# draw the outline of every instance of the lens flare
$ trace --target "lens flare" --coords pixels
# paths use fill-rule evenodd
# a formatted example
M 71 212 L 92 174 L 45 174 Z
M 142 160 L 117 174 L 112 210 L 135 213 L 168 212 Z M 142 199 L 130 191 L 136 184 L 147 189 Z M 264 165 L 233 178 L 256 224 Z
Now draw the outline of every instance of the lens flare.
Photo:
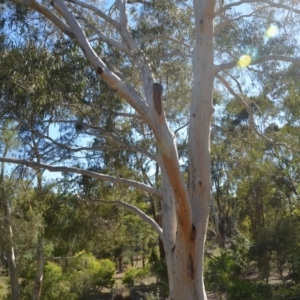
M 237 63 L 237 67 L 238 66 L 243 68 L 248 66 L 249 64 L 250 66 L 251 60 L 252 60 L 250 55 L 242 55 L 239 59 Z
M 270 38 L 275 37 L 278 33 L 279 30 L 277 29 L 279 28 L 274 25 L 270 25 L 267 30 L 266 33 L 266 37 Z

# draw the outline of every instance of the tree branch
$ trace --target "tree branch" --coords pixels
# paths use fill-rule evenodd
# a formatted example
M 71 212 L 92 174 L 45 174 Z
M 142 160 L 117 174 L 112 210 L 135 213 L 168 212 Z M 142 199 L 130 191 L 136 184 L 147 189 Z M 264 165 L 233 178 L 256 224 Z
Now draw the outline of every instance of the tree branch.
M 177 133 L 184 128 L 189 125 L 189 122 L 187 122 L 187 123 L 178 128 L 174 131 L 174 132 L 175 137 Z
M 158 163 L 159 164 L 161 163 L 159 159 L 155 156 L 144 150 L 137 147 L 131 146 L 121 141 L 117 141 L 125 147 L 121 148 L 104 146 L 97 146 L 99 145 L 88 147 L 82 147 L 74 148 L 69 146 L 65 144 L 60 143 L 56 141 L 50 137 L 40 133 L 40 132 L 33 130 L 34 133 L 38 136 L 47 140 L 48 140 L 55 145 L 63 149 L 65 149 L 71 152 L 89 151 L 98 150 L 119 151 L 130 151 L 137 152 L 145 156 Z
M 277 146 L 282 146 L 291 151 L 299 153 L 300 149 L 296 149 L 289 146 L 285 143 L 280 142 L 276 142 L 271 139 L 267 137 L 258 130 L 255 123 L 254 118 L 253 112 L 252 110 L 243 98 L 243 97 L 234 92 L 230 85 L 226 80 L 225 78 L 218 74 L 217 76 L 216 76 L 228 91 L 231 95 L 235 97 L 246 110 L 249 115 L 249 128 L 254 131 L 257 135 L 261 137 L 269 143 L 274 145 Z
M 141 118 L 139 115 L 130 113 L 116 112 L 112 112 L 115 114 L 119 116 L 127 117 L 132 118 L 142 119 Z
M 68 26 L 55 14 L 47 8 L 36 1 L 34 0 L 12 0 L 12 2 L 29 7 L 45 16 L 48 20 L 52 21 L 61 31 L 67 34 L 72 33 L 72 31 L 69 26 Z
M 167 41 L 171 41 L 184 46 L 189 47 L 191 46 L 185 43 L 180 41 L 180 40 L 170 37 L 162 35 L 159 36 L 146 36 L 141 38 L 140 40 L 141 42 L 149 40 L 158 40 Z
M 250 13 L 245 15 L 241 15 L 233 19 L 230 19 L 224 16 L 225 19 L 226 20 L 216 25 L 214 29 L 214 35 L 216 35 L 225 28 L 231 23 L 235 22 L 243 18 L 251 17 L 259 11 L 264 9 L 267 7 L 262 7 L 262 8 L 255 10 L 254 11 Z
M 163 54 L 159 56 L 154 57 L 153 59 L 154 61 L 157 60 L 162 60 L 167 58 L 179 56 L 183 57 L 187 57 L 191 58 L 192 56 L 192 54 L 185 53 L 178 51 L 174 51 L 172 52 Z
M 284 4 L 278 3 L 274 3 L 273 1 L 265 0 L 243 0 L 237 2 L 231 3 L 222 7 L 220 10 L 215 13 L 215 16 L 217 16 L 224 12 L 225 11 L 233 7 L 241 5 L 247 3 L 264 3 L 269 5 L 272 7 L 280 8 L 288 10 L 295 13 L 300 14 L 300 10 Z
M 231 132 L 230 132 L 222 127 L 219 126 L 215 124 L 212 124 L 212 126 L 216 128 L 225 132 L 233 137 L 234 137 L 245 143 L 246 143 L 252 147 L 254 146 L 251 143 L 244 139 L 239 137 L 239 136 L 236 135 Z
M 128 19 L 126 9 L 126 0 L 117 0 L 120 18 L 120 22 L 121 26 L 119 32 L 122 37 L 124 42 L 132 52 L 132 63 L 136 65 L 136 66 L 140 71 L 142 81 L 147 102 L 151 107 L 152 93 L 152 86 L 155 80 L 150 68 L 149 62 L 145 54 L 141 50 L 139 45 L 133 38 L 131 34 L 128 29 Z
M 130 145 L 129 145 L 118 137 L 113 134 L 112 133 L 107 131 L 100 127 L 89 124 L 90 123 L 81 122 L 74 120 L 56 120 L 55 124 L 56 123 L 65 123 L 63 124 L 70 123 L 79 124 L 83 126 L 85 129 L 89 129 L 94 130 L 98 132 L 100 132 L 107 138 L 109 138 L 116 143 L 126 147 L 130 148 Z M 86 131 L 85 133 L 89 135 L 93 135 L 92 134 Z M 150 155 L 152 155 L 151 153 Z
M 149 109 L 144 101 L 143 102 L 136 90 L 132 87 L 124 83 L 116 74 L 111 71 L 95 52 L 91 46 L 84 32 L 76 19 L 66 6 L 63 0 L 53 0 L 60 8 L 63 12 L 66 20 L 78 42 L 81 47 L 84 54 L 87 59 L 93 66 L 99 75 L 118 95 L 126 100 L 142 117 L 148 124 L 151 124 Z
M 51 172 L 57 172 L 72 173 L 79 174 L 87 176 L 107 182 L 111 182 L 115 184 L 119 184 L 135 188 L 148 193 L 153 194 L 161 198 L 161 192 L 158 190 L 140 182 L 123 178 L 119 178 L 112 176 L 95 172 L 74 167 L 56 166 L 40 163 L 30 161 L 26 160 L 2 157 L 0 157 L 0 162 L 14 163 L 15 164 L 25 165 L 32 168 L 40 168 L 45 169 Z
M 141 220 L 150 225 L 159 236 L 162 241 L 163 239 L 163 232 L 160 226 L 150 217 L 141 210 L 138 208 L 134 206 L 119 200 L 120 201 L 110 201 L 98 199 L 97 200 L 93 199 L 89 199 L 87 200 L 83 199 L 83 201 L 89 201 L 106 204 L 107 205 L 113 205 L 117 206 L 122 207 L 132 212 L 138 216 L 139 216 Z
M 100 30 L 93 25 L 89 23 L 87 19 L 81 15 L 78 18 L 82 20 L 86 25 L 86 26 L 98 35 L 98 40 L 100 40 L 114 47 L 120 51 L 127 54 L 128 55 L 130 55 L 130 51 L 127 46 L 126 46 L 122 44 L 116 40 L 105 36 Z M 93 41 L 95 40 L 94 38 Z
M 126 10 L 126 1 L 124 0 L 117 0 L 118 7 L 119 13 L 119 17 L 120 21 L 121 29 L 122 30 L 126 31 L 128 34 L 127 28 L 128 24 L 128 20 Z
M 113 25 L 118 31 L 120 27 L 120 24 L 116 21 L 111 18 L 96 7 L 92 5 L 87 3 L 88 2 L 84 2 L 77 0 L 66 0 L 66 1 L 80 6 L 84 8 L 88 9 L 92 11 L 97 15 L 102 18 L 106 21 Z
M 143 4 L 151 6 L 153 5 L 152 2 L 143 0 L 127 0 L 127 3 L 130 4 L 134 4 L 136 3 Z
M 263 63 L 269 61 L 275 60 L 276 61 L 281 61 L 293 63 L 300 65 L 300 59 L 298 58 L 291 57 L 280 55 L 267 55 L 269 56 L 264 56 L 251 61 L 250 65 L 253 65 Z M 215 66 L 215 70 L 217 74 L 219 72 L 221 71 L 230 69 L 237 66 L 238 60 L 236 60 L 234 61 L 218 65 Z

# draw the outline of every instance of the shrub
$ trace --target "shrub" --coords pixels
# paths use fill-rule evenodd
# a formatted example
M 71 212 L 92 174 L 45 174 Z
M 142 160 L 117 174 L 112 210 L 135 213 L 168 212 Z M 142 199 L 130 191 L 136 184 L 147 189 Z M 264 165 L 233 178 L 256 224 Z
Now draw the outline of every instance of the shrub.
M 98 287 L 108 287 L 108 288 L 112 287 L 115 282 L 114 278 L 115 270 L 115 264 L 111 261 L 108 259 L 101 259 L 103 260 L 99 260 L 99 268 L 97 273 L 96 274 L 96 279 L 95 283 L 96 283 Z
M 134 267 L 132 267 L 126 271 L 122 280 L 122 283 L 130 287 L 134 286 L 135 281 L 144 279 L 145 277 L 149 276 L 149 272 L 148 268 L 140 269 L 138 269 Z
M 239 299 L 248 300 L 263 300 L 272 298 L 272 291 L 270 286 L 265 284 L 259 283 L 254 283 L 248 280 L 237 280 L 228 287 L 226 295 L 227 295 L 227 300 L 241 300 Z
M 61 266 L 55 263 L 51 262 L 47 262 L 44 267 L 44 271 L 41 294 L 43 300 L 60 300 L 69 299 L 71 300 L 76 299 L 76 295 L 71 293 L 70 292 L 70 283 L 64 274 L 63 274 Z M 22 300 L 27 300 L 32 299 L 32 294 L 35 275 L 35 270 L 33 264 L 27 264 L 27 270 L 23 267 L 22 276 L 22 281 L 20 285 Z
M 300 285 L 298 284 L 299 285 L 286 286 L 282 286 L 278 287 L 274 290 L 272 300 L 281 300 L 283 299 L 296 300 L 300 299 Z
M 113 277 L 115 272 L 115 266 L 113 262 L 107 259 L 101 260 L 96 259 L 92 253 L 81 252 L 76 254 L 74 259 L 70 263 L 67 270 L 69 279 L 71 284 L 71 291 L 79 295 L 84 295 L 95 294 L 99 292 L 103 287 L 111 287 L 115 282 Z
M 156 250 L 152 250 L 150 254 L 149 260 L 150 268 L 150 272 L 157 277 L 159 284 L 160 282 L 161 289 L 163 292 L 167 292 L 169 290 L 168 285 L 168 276 L 166 260 L 164 259 L 160 259 L 155 251 Z
M 61 300 L 68 299 L 72 300 L 77 298 L 75 294 L 70 293 L 70 283 L 62 272 L 62 267 L 52 262 L 47 262 L 44 268 L 44 278 L 42 286 L 42 298 L 45 300 Z
M 230 285 L 238 278 L 235 274 L 235 263 L 229 252 L 225 250 L 221 252 L 220 256 L 214 257 L 208 262 L 208 266 L 205 275 L 205 280 L 207 288 L 212 291 L 216 292 L 220 294 L 225 293 Z

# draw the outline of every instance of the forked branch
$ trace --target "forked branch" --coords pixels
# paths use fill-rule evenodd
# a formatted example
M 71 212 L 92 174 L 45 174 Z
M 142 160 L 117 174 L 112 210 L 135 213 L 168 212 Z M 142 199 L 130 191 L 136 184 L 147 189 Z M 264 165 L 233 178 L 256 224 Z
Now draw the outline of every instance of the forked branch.
M 130 211 L 139 216 L 141 220 L 150 225 L 159 236 L 162 240 L 163 238 L 163 232 L 161 228 L 154 220 L 141 210 L 135 206 L 132 205 L 119 200 L 120 201 L 111 201 L 99 199 L 86 199 L 88 200 L 83 199 L 82 201 L 90 201 L 98 203 L 100 203 L 108 205 L 113 205 L 119 207 L 125 208 L 125 209 Z
M 104 35 L 101 31 L 89 22 L 86 18 L 81 15 L 77 18 L 80 19 L 81 19 L 89 29 L 93 31 L 98 36 L 98 40 L 102 41 L 115 48 L 121 52 L 125 53 L 128 55 L 130 55 L 130 51 L 129 51 L 128 47 L 127 47 L 116 40 L 108 37 Z M 94 38 L 93 40 L 95 40 Z

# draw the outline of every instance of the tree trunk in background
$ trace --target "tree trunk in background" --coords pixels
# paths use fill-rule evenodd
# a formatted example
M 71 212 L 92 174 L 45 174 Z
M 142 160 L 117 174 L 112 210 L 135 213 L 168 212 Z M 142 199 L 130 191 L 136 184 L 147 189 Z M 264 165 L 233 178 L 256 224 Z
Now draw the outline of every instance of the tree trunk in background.
M 16 261 L 15 256 L 13 242 L 13 234 L 10 220 L 11 214 L 11 210 L 9 201 L 6 201 L 4 205 L 5 214 L 5 218 L 4 223 L 5 229 L 4 229 L 6 237 L 5 239 L 6 241 L 6 252 L 5 252 L 7 259 L 9 272 L 11 295 L 12 300 L 17 300 L 21 299 L 20 296 L 19 284 L 18 279 L 18 270 Z
M 38 238 L 37 245 L 37 259 L 36 272 L 36 276 L 34 284 L 33 292 L 32 296 L 32 300 L 39 300 L 41 299 L 41 295 L 43 278 L 44 260 L 43 245 L 44 241 L 43 234 L 41 233 Z
M 123 272 L 123 256 L 121 255 L 119 255 L 118 260 L 118 272 L 121 273 Z
M 159 246 L 159 256 L 160 260 L 166 259 L 165 258 L 166 256 L 163 242 L 160 238 L 158 242 Z
M 213 199 L 211 201 L 211 209 L 214 220 L 214 221 L 216 236 L 219 247 L 224 248 L 225 246 L 224 234 L 222 234 L 220 229 L 221 225 L 220 222 Z M 222 230 L 223 232 L 225 231 L 223 230 Z

